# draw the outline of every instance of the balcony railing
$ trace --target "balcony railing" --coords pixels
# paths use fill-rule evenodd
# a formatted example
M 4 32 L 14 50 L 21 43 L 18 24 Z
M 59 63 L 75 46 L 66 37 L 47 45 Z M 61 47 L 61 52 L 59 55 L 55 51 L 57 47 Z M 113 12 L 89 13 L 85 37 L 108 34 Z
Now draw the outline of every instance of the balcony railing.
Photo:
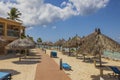
M 7 32 L 7 36 L 15 37 L 19 37 L 19 31 L 14 30 L 10 29 L 8 29 Z

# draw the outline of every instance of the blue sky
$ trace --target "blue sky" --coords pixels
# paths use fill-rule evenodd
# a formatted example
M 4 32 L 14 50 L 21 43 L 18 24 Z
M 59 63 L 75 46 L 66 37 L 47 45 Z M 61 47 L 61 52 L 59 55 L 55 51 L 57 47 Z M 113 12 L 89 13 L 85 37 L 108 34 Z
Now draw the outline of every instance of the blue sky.
M 60 5 L 65 2 L 66 3 L 72 4 L 70 3 L 74 4 L 74 0 L 73 2 L 71 2 L 68 0 L 41 0 L 40 4 L 41 3 L 43 6 L 43 4 L 48 5 L 49 3 L 50 10 L 46 12 L 46 11 L 41 12 L 40 14 L 47 14 L 47 18 L 43 18 L 39 17 L 40 21 L 39 19 L 38 23 L 36 18 L 35 21 L 32 22 L 32 18 L 31 21 L 31 23 L 32 23 L 36 21 L 36 24 L 26 25 L 30 27 L 26 29 L 26 34 L 34 37 L 35 40 L 40 37 L 44 40 L 42 41 L 53 41 L 53 42 L 59 39 L 63 38 L 67 39 L 76 35 L 77 34 L 82 37 L 83 36 L 85 36 L 93 32 L 95 28 L 100 28 L 102 33 L 114 39 L 119 42 L 120 42 L 120 7 L 120 0 L 105 0 L 108 1 L 105 5 L 106 5 L 104 8 L 104 4 L 98 8 L 98 7 L 87 8 L 81 8 L 81 5 L 78 6 L 80 6 L 80 9 L 84 9 L 82 11 L 78 10 L 79 13 L 80 11 L 80 14 L 73 13 L 73 12 L 78 12 L 76 11 L 75 10 L 79 9 L 79 7 L 75 7 L 75 9 L 71 9 L 73 10 L 68 13 L 72 12 L 70 13 L 72 14 L 68 14 L 63 17 L 59 17 L 59 15 L 56 15 L 56 14 L 51 17 L 51 15 L 56 12 L 53 11 L 59 12 L 56 9 L 62 8 L 62 10 L 64 10 L 63 6 Z M 71 5 L 69 6 L 66 4 L 65 3 L 64 7 L 71 7 Z M 91 2 L 89 2 L 93 0 L 87 0 L 89 1 L 88 4 L 91 4 Z M 24 22 L 31 24 L 29 22 L 27 22 L 28 19 Z M 22 10 L 19 6 L 19 8 L 21 11 L 22 13 Z M 21 3 L 24 2 L 24 0 L 22 0 Z M 97 0 L 100 1 L 105 1 L 103 0 Z M 94 5 L 98 4 L 98 5 L 100 4 L 96 3 Z M 62 16 L 62 12 L 60 15 Z M 79 0 L 76 0 L 77 1 L 79 2 Z M 35 10 L 38 9 L 37 7 Z M 39 4 L 35 4 L 38 5 L 40 5 Z M 51 9 L 54 8 L 56 8 L 55 9 Z M 48 12 L 49 14 L 46 13 Z M 84 5 L 82 6 L 84 7 Z M 32 7 L 34 7 L 33 5 Z M 50 18 L 48 17 L 50 16 Z M 81 1 L 83 0 L 80 0 Z M 46 9 L 47 11 L 47 8 Z M 69 9 L 68 10 L 69 12 Z M 64 15 L 64 12 L 63 13 Z
M 99 27 L 101 29 L 102 33 L 112 38 L 120 41 L 120 12 L 120 0 L 111 0 L 106 7 L 100 10 L 95 13 L 89 15 L 83 16 L 78 16 L 72 17 L 66 20 L 62 21 L 62 20 L 49 24 L 48 27 L 44 28 L 45 27 L 36 27 L 33 29 L 27 31 L 27 35 L 28 34 L 35 37 L 35 38 L 40 37 L 44 40 L 47 41 L 55 41 L 61 38 L 69 39 L 67 38 L 72 37 L 76 35 L 77 33 L 80 37 L 81 36 L 87 35 L 93 32 L 96 27 Z M 58 6 L 60 5 L 59 2 L 53 2 L 53 0 L 47 0 L 46 1 Z M 54 26 L 56 26 L 56 28 L 54 29 L 51 28 Z M 33 33 L 30 32 L 35 32 L 35 34 Z M 54 0 L 55 1 L 57 0 Z

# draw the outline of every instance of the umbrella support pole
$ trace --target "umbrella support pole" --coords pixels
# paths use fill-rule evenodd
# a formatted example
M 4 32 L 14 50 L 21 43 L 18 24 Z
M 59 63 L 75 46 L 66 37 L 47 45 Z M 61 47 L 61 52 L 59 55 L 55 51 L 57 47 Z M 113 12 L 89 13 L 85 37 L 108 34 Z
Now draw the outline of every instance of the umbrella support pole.
M 96 68 L 96 60 L 94 58 L 94 65 Z
M 21 51 L 20 49 L 19 60 L 20 61 L 21 61 L 22 55 L 21 56 Z
M 19 61 L 21 61 L 21 55 L 19 58 Z
M 84 56 L 84 60 L 83 60 L 85 63 L 85 55 L 82 56 Z
M 100 66 L 102 66 L 101 54 L 99 54 L 99 58 Z
M 27 50 L 25 48 L 25 58 L 27 58 Z

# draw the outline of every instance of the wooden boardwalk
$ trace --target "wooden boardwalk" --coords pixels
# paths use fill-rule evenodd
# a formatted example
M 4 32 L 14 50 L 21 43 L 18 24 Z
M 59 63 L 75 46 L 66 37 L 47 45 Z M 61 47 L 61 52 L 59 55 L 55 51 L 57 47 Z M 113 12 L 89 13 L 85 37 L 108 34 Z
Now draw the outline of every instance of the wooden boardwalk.
M 42 52 L 42 51 L 38 49 L 38 53 L 39 52 L 41 56 L 41 60 L 40 61 L 42 62 L 38 63 L 36 71 L 35 80 L 71 80 L 67 75 L 66 73 L 65 75 L 65 72 L 59 69 L 59 65 L 52 59 L 46 54 Z

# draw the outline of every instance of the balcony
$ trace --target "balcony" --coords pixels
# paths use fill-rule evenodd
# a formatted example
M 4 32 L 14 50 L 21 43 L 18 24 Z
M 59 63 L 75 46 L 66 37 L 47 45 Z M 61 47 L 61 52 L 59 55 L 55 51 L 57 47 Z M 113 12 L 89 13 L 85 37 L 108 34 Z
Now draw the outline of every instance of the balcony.
M 17 37 L 18 39 L 19 35 L 19 31 L 14 30 L 10 29 L 8 29 L 7 32 L 7 36 L 13 37 Z
M 4 35 L 3 30 L 3 25 L 4 24 L 0 23 L 0 36 L 3 35 Z

